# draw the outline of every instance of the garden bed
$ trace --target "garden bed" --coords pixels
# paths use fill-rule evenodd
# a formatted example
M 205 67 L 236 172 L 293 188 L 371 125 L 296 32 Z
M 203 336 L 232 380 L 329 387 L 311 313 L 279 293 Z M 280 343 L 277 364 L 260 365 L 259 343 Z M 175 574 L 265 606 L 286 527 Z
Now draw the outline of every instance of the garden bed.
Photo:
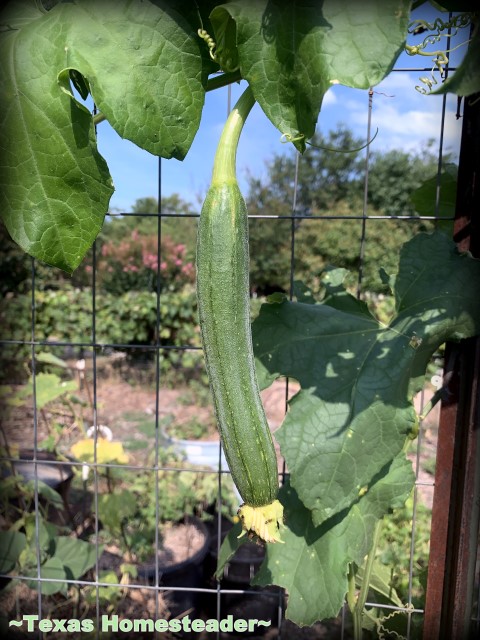
M 101 358 L 101 370 L 107 375 L 97 377 L 97 423 L 106 425 L 112 430 L 114 439 L 123 443 L 129 454 L 132 464 L 144 464 L 148 452 L 147 443 L 154 440 L 155 430 L 156 393 L 153 385 L 134 383 L 139 371 L 131 369 L 131 382 L 125 381 L 125 372 L 121 377 L 115 367 L 118 357 Z M 216 429 L 207 386 L 184 384 L 174 388 L 164 387 L 159 388 L 159 424 L 173 422 L 177 430 L 194 423 L 205 426 L 197 439 L 218 441 L 218 433 Z M 33 441 L 33 409 L 31 404 L 25 403 L 20 406 L 11 407 L 7 416 L 3 417 L 3 426 L 9 446 L 29 446 Z M 420 458 L 419 481 L 429 483 L 433 478 L 439 408 L 438 404 L 425 419 Z M 286 408 L 285 398 L 286 384 L 284 380 L 277 380 L 261 394 L 268 421 L 273 432 L 282 424 Z M 82 383 L 78 394 L 87 405 L 92 396 L 93 379 L 91 361 L 87 361 L 87 384 Z M 81 432 L 71 424 L 71 416 L 65 415 L 65 447 L 81 437 Z M 38 416 L 38 442 L 48 437 L 44 418 L 51 419 L 50 412 L 46 411 Z M 419 489 L 424 504 L 430 508 L 434 489 L 423 484 Z M 153 364 L 142 368 L 143 376 L 154 380 Z M 289 398 L 296 393 L 300 386 L 294 381 L 289 381 Z M 88 405 L 83 413 L 86 426 L 92 412 Z M 424 404 L 430 399 L 432 392 L 427 386 L 423 399 Z M 283 464 L 278 445 L 275 441 L 280 471 Z M 416 400 L 416 409 L 420 410 L 421 400 L 420 394 Z M 413 452 L 409 457 L 414 462 L 416 456 Z

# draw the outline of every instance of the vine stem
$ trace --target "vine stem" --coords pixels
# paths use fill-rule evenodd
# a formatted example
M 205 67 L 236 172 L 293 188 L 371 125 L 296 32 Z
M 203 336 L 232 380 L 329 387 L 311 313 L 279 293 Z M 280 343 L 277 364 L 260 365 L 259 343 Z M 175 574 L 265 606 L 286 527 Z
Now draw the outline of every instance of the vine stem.
M 214 161 L 212 177 L 212 186 L 216 183 L 223 184 L 227 181 L 231 181 L 236 182 L 236 154 L 240 135 L 245 121 L 250 111 L 255 103 L 255 99 L 249 85 L 242 94 L 229 115 L 222 132 L 215 156 Z
M 423 421 L 440 400 L 442 400 L 446 390 L 446 384 L 439 389 L 437 389 L 430 400 L 424 406 L 422 412 L 419 416 L 419 421 Z
M 367 557 L 362 583 L 359 594 L 355 602 L 352 613 L 354 628 L 354 640 L 362 640 L 363 636 L 362 623 L 362 617 L 368 594 L 377 548 L 380 538 L 383 521 L 381 518 L 376 524 L 373 536 L 373 543 L 370 551 Z
M 99 112 L 93 116 L 93 123 L 95 126 L 106 120 L 106 116 L 103 113 Z
M 379 543 L 384 519 L 382 518 L 376 523 L 374 531 L 372 546 L 366 560 L 362 583 L 358 597 L 355 599 L 355 571 L 352 565 L 349 566 L 348 581 L 347 603 L 352 614 L 354 630 L 354 640 L 362 640 L 363 636 L 362 621 L 362 617 L 367 599 L 377 548 Z M 401 450 L 405 453 L 407 453 L 411 440 L 407 437 Z
M 356 601 L 355 586 L 355 580 L 356 572 L 353 563 L 350 562 L 348 572 L 348 589 L 346 599 L 347 597 L 347 603 L 352 615 L 355 608 Z
M 213 77 L 208 79 L 207 82 L 205 91 L 208 92 L 227 86 L 235 82 L 239 82 L 242 80 L 242 76 L 240 70 L 236 70 L 232 72 L 226 72 Z

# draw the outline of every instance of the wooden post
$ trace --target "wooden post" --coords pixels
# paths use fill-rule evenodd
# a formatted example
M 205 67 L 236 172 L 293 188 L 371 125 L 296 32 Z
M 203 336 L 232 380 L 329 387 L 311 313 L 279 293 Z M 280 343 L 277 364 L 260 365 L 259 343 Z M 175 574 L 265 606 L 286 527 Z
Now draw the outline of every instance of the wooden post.
M 475 631 L 471 622 L 478 541 L 480 501 L 480 404 L 479 400 L 480 338 L 473 338 L 456 345 L 448 344 L 446 350 L 446 365 L 451 364 L 451 370 L 445 373 L 450 376 L 447 398 L 442 402 L 439 427 L 428 575 L 423 640 L 473 640 Z M 460 249 L 470 251 L 475 257 L 480 258 L 480 94 L 465 100 L 460 154 L 454 237 Z

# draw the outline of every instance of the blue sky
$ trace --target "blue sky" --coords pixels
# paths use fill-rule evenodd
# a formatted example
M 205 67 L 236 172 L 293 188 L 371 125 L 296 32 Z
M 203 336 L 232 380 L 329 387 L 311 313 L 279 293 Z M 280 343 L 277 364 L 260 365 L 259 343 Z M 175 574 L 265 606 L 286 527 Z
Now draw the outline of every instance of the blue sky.
M 371 150 L 384 151 L 394 148 L 412 151 L 419 150 L 432 138 L 436 141 L 433 150 L 437 151 L 441 125 L 442 96 L 421 95 L 415 88 L 421 76 L 430 75 L 424 71 L 394 71 L 380 84 L 374 88 L 372 116 L 372 131 L 378 130 L 378 134 L 371 146 Z M 162 159 L 162 196 L 176 193 L 199 209 L 209 183 L 216 146 L 227 115 L 228 103 L 228 87 L 207 94 L 200 127 L 186 158 L 182 161 Z M 98 126 L 98 145 L 109 166 L 116 189 L 110 203 L 111 210 L 129 211 L 136 199 L 157 194 L 158 159 L 118 136 L 108 123 L 104 122 Z M 266 164 L 274 154 L 291 153 L 292 145 L 281 143 L 281 134 L 269 121 L 257 103 L 247 121 L 239 144 L 237 163 L 240 187 L 245 190 L 248 172 L 257 177 L 266 177 Z M 366 140 L 367 124 L 368 92 L 338 85 L 331 88 L 325 96 L 316 131 L 326 134 L 340 124 L 345 124 L 359 137 Z M 457 105 L 456 96 L 447 96 L 446 107 L 444 150 L 458 153 L 462 122 L 455 117 Z M 417 69 L 431 65 L 430 58 L 401 54 L 395 69 Z M 242 83 L 231 86 L 231 105 L 235 102 L 246 85 Z M 458 64 L 463 48 L 452 56 L 452 61 Z M 429 17 L 435 15 L 430 8 Z

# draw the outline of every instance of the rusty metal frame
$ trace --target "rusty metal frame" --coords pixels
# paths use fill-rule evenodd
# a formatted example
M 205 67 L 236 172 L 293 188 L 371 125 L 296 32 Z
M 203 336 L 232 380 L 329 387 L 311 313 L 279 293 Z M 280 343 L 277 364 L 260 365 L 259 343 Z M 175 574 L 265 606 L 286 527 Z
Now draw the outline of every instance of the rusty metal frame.
M 473 640 L 475 636 L 472 620 L 476 563 L 478 548 L 480 497 L 480 338 L 474 338 L 458 344 L 447 344 L 446 352 L 448 392 L 442 403 L 439 426 L 434 498 L 433 503 L 429 562 L 423 640 Z M 460 249 L 470 251 L 475 257 L 480 258 L 480 94 L 466 100 L 464 106 L 461 147 L 460 151 L 454 237 Z

